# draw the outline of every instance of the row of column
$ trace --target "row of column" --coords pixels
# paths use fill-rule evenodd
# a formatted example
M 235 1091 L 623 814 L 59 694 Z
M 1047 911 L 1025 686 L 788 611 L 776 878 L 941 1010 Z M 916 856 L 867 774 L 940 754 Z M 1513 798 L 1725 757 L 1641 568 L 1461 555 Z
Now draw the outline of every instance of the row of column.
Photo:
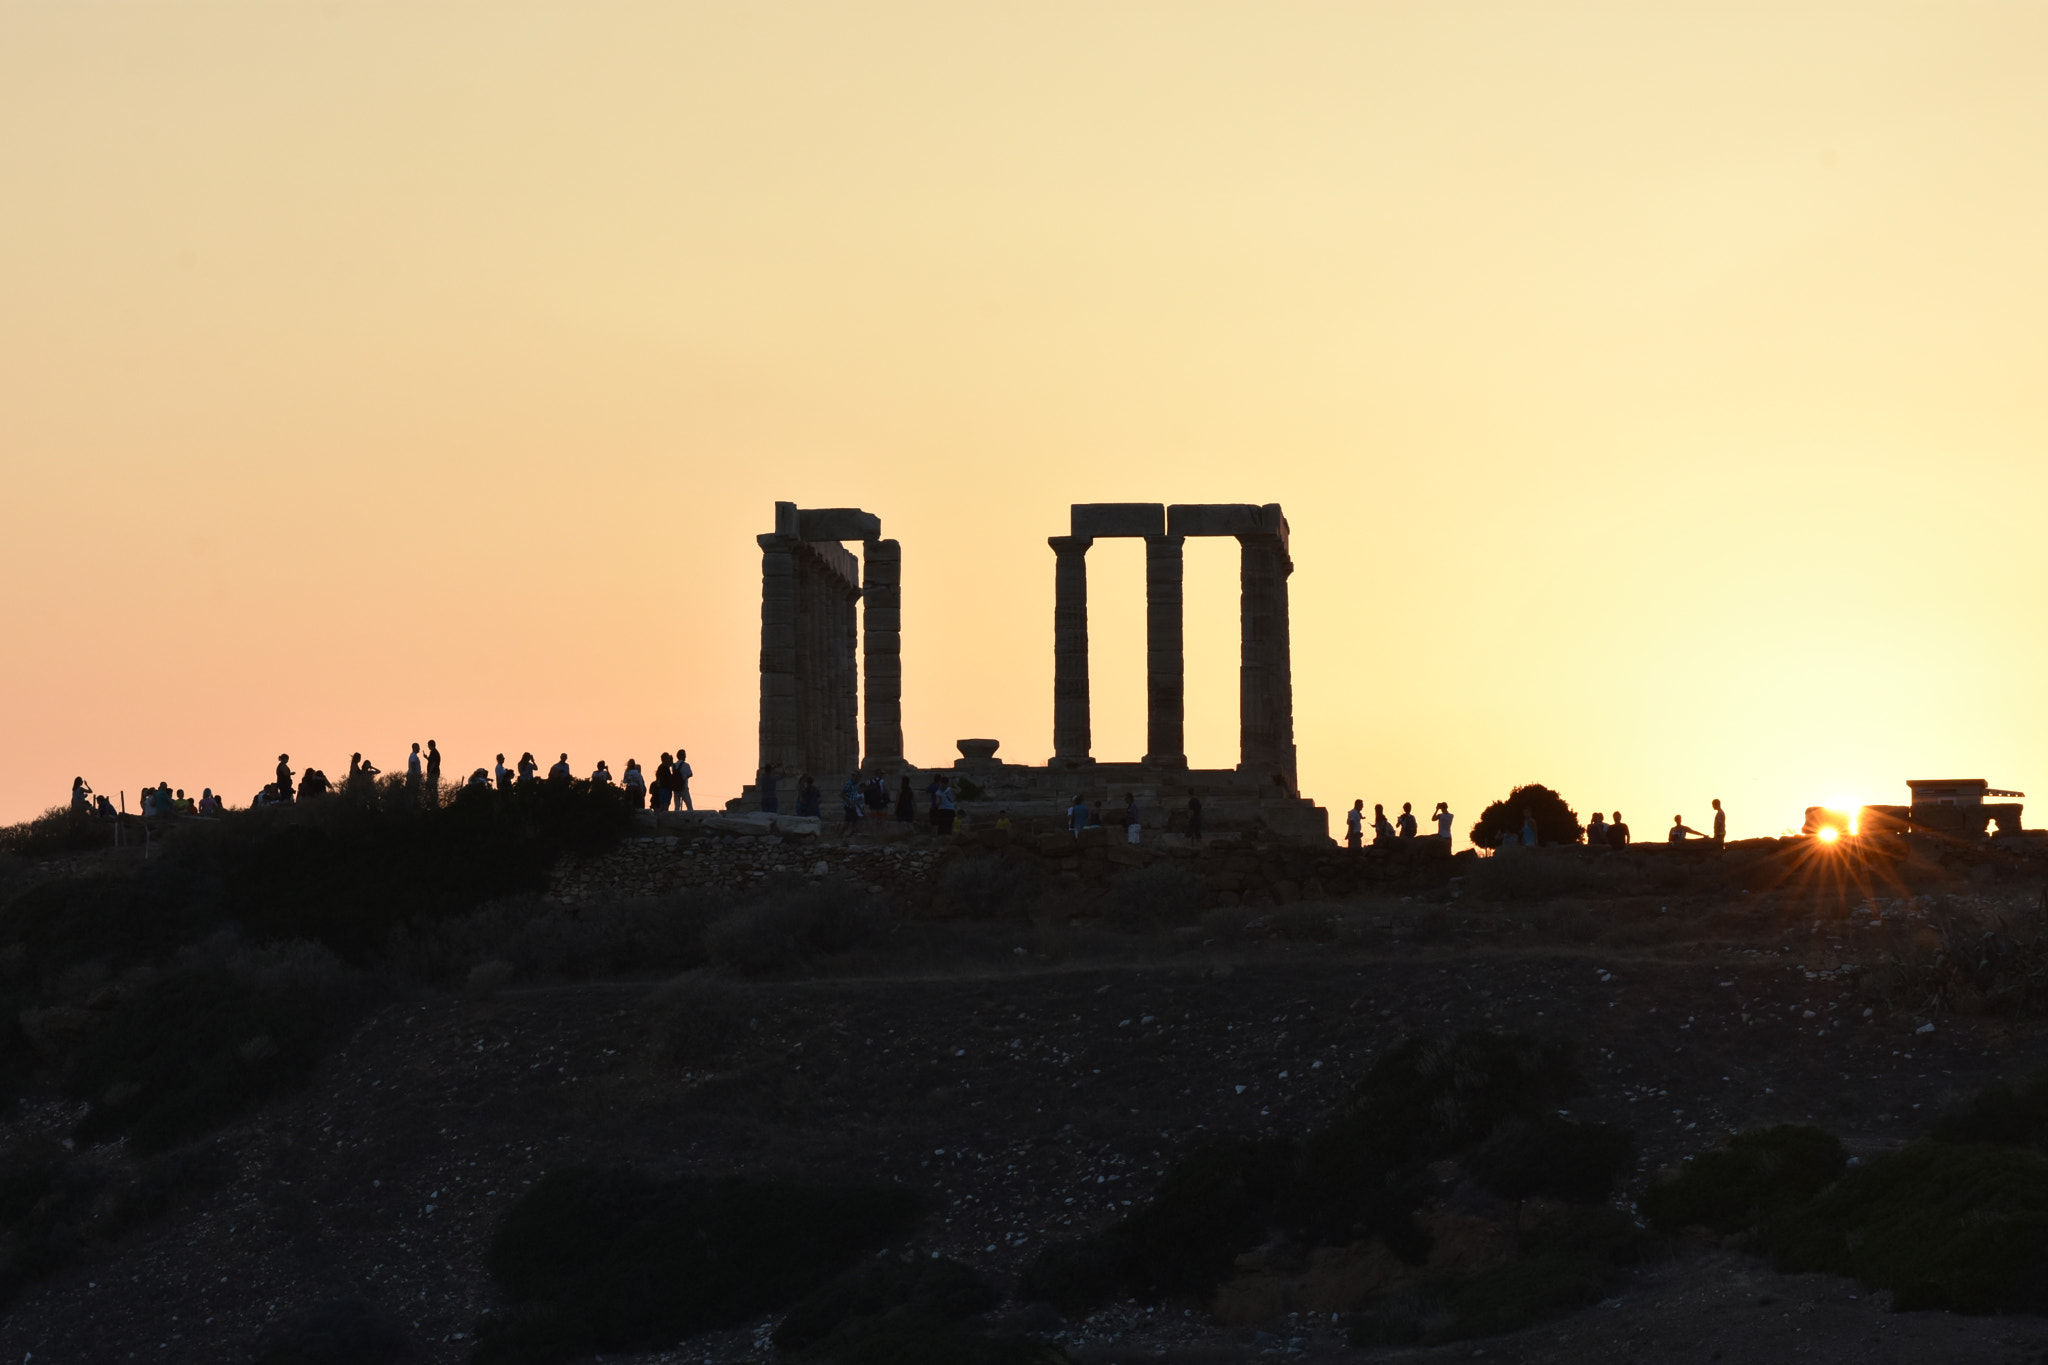
M 760 767 L 774 767 L 785 776 L 851 773 L 861 768 L 864 738 L 868 765 L 887 770 L 901 765 L 900 546 L 895 540 L 866 540 L 860 582 L 855 579 L 852 558 L 834 542 L 812 544 L 793 534 L 773 533 L 756 537 L 762 552 L 762 643 L 760 661 Z
M 1273 535 L 1240 535 L 1240 768 L 1284 772 L 1292 787 L 1295 772 L 1292 721 L 1291 654 L 1287 581 L 1293 567 L 1283 539 Z M 1147 764 L 1186 767 L 1183 605 L 1184 535 L 1146 535 L 1147 651 Z M 1086 556 L 1094 537 L 1066 536 L 1048 538 L 1056 557 L 1054 723 L 1055 760 L 1091 761 L 1092 741 Z

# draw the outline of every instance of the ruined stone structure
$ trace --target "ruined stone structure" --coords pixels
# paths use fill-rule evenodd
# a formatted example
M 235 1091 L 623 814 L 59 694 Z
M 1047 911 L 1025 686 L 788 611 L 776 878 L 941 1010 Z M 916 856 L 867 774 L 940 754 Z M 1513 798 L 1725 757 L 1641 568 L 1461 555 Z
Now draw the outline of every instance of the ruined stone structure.
M 1086 553 L 1097 538 L 1141 537 L 1146 543 L 1148 740 L 1146 765 L 1185 768 L 1182 565 L 1184 541 L 1191 536 L 1230 536 L 1240 543 L 1240 772 L 1283 775 L 1291 790 L 1296 772 L 1292 716 L 1291 656 L 1287 580 L 1292 571 L 1287 523 L 1278 504 L 1074 504 L 1069 534 L 1048 540 L 1056 555 L 1054 765 L 1077 766 L 1092 763 L 1088 647 Z
M 762 550 L 762 643 L 760 661 L 759 767 L 792 779 L 802 773 L 845 774 L 862 766 L 862 742 L 857 711 L 858 654 L 864 649 L 866 681 L 865 742 L 872 762 L 901 764 L 900 678 L 900 546 L 880 537 L 880 518 L 859 509 L 803 509 L 785 502 L 776 504 L 775 530 L 756 539 Z M 839 541 L 861 540 L 865 561 L 858 563 Z M 865 599 L 865 631 L 860 630 L 855 607 Z

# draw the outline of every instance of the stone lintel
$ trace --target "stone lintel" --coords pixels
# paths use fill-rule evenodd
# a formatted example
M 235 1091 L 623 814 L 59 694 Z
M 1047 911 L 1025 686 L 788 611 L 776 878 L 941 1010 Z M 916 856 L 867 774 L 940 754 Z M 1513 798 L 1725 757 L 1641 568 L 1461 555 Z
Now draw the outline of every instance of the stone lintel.
M 878 516 L 856 508 L 828 508 L 824 509 L 800 509 L 795 512 L 797 536 L 806 541 L 822 541 L 877 540 L 881 534 L 881 524 Z M 778 529 L 780 525 L 780 510 L 783 504 L 778 504 Z
M 1165 509 L 1162 503 L 1093 503 L 1071 505 L 1071 529 L 1073 537 L 1139 537 L 1163 534 L 1165 529 Z
M 1288 528 L 1279 504 L 1175 504 L 1166 509 L 1169 534 L 1187 536 L 1214 537 L 1274 536 L 1286 540 Z

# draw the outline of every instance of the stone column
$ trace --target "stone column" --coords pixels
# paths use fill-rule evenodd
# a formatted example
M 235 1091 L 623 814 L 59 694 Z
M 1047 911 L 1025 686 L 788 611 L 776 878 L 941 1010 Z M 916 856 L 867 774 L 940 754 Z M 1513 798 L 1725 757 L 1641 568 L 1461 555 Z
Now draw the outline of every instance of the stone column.
M 1184 768 L 1187 762 L 1184 743 L 1183 555 L 1184 537 L 1172 535 L 1146 535 L 1148 750 L 1145 763 Z
M 849 583 L 841 583 L 837 604 L 835 654 L 837 683 L 835 693 L 837 754 L 834 772 L 851 773 L 858 769 L 860 762 L 860 744 L 858 712 L 859 589 Z
M 1054 760 L 1091 761 L 1091 717 L 1090 706 L 1086 553 L 1093 543 L 1091 537 L 1066 536 L 1048 538 L 1056 556 Z
M 891 539 L 865 541 L 863 549 L 863 642 L 865 677 L 865 764 L 894 776 L 904 768 L 901 714 L 901 553 L 899 541 Z
M 796 560 L 802 544 L 789 536 L 766 534 L 756 538 L 762 550 L 762 641 L 759 665 L 760 678 L 759 767 L 800 765 L 802 761 L 801 730 L 797 683 L 798 580 Z
M 1261 772 L 1291 769 L 1291 756 L 1284 750 L 1279 719 L 1281 689 L 1292 689 L 1284 677 L 1286 654 L 1285 552 L 1277 536 L 1239 536 L 1241 551 L 1240 769 Z

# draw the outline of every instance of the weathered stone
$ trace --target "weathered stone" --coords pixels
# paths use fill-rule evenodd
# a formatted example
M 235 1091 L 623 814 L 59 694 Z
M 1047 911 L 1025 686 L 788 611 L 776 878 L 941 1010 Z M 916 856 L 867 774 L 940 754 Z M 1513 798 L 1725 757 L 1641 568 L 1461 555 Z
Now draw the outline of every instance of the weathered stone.
M 1090 702 L 1086 554 L 1093 542 L 1087 537 L 1050 537 L 1048 542 L 1056 555 L 1054 719 L 1054 758 L 1087 761 L 1092 744 Z
M 1149 764 L 1185 768 L 1184 726 L 1183 537 L 1168 535 L 1147 535 L 1146 540 L 1147 630 L 1147 751 L 1144 761 Z
M 882 525 L 878 516 L 856 508 L 831 508 L 827 509 L 802 509 L 797 512 L 798 535 L 802 540 L 832 542 L 853 540 L 866 541 L 879 539 Z
M 1178 504 L 1167 507 L 1167 534 L 1182 536 L 1211 537 L 1257 535 L 1284 535 L 1284 521 L 1278 504 Z
M 1151 503 L 1097 503 L 1093 504 L 1072 504 L 1070 514 L 1071 535 L 1075 538 L 1114 537 L 1141 537 L 1161 535 L 1166 532 L 1164 504 Z

